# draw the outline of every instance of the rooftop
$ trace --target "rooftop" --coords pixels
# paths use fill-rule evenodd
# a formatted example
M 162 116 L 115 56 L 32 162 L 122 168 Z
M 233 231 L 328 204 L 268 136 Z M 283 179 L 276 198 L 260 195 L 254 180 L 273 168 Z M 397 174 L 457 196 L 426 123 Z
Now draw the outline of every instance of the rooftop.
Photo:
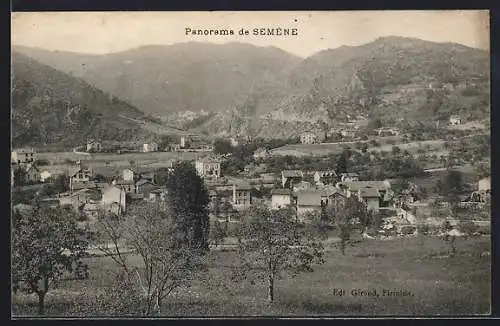
M 136 182 L 136 186 L 140 186 L 148 183 L 150 184 L 154 184 L 149 180 L 145 179 L 141 179 Z
M 296 193 L 297 197 L 297 205 L 302 206 L 316 206 L 320 207 L 321 203 L 322 191 L 318 190 L 306 190 L 304 191 L 300 191 Z
M 387 181 L 353 181 L 349 182 L 343 182 L 339 184 L 346 186 L 350 191 L 357 191 L 362 188 L 374 188 L 378 190 L 387 190 L 391 188 L 390 183 Z
M 282 172 L 282 176 L 286 178 L 293 177 L 303 177 L 303 172 L 299 170 L 283 170 Z
M 293 192 L 289 189 L 285 188 L 280 188 L 278 189 L 273 189 L 271 192 L 272 195 L 291 195 L 292 193 Z
M 357 192 L 359 192 L 359 196 L 365 198 L 379 197 L 380 195 L 379 191 L 377 189 L 373 188 L 362 188 Z

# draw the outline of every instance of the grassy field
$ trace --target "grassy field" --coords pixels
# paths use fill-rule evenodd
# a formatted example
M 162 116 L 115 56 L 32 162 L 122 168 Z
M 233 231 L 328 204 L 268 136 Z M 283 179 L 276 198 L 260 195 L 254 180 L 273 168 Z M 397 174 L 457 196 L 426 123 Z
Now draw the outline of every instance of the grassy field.
M 285 156 L 285 155 L 302 156 L 325 156 L 331 154 L 340 154 L 346 146 L 353 148 L 355 148 L 356 143 L 370 143 L 367 141 L 354 141 L 352 142 L 324 143 L 320 144 L 297 144 L 287 145 L 271 150 L 271 154 Z M 416 154 L 419 149 L 425 150 L 425 153 L 434 152 L 438 155 L 446 155 L 447 151 L 444 148 L 445 140 L 435 140 L 419 141 L 404 143 L 401 142 L 401 138 L 397 136 L 391 137 L 377 137 L 373 138 L 381 144 L 380 146 L 369 146 L 367 150 L 370 152 L 373 151 L 384 151 L 391 152 L 393 146 L 397 146 L 402 150 L 407 150 L 412 154 Z
M 490 255 L 490 239 L 486 237 L 478 238 L 458 239 L 456 245 L 458 252 L 455 257 L 447 256 L 448 246 L 441 238 L 426 237 L 389 240 L 365 240 L 356 246 L 347 250 L 345 257 L 334 247 L 327 252 L 326 263 L 316 267 L 314 272 L 302 274 L 294 278 L 287 277 L 277 281 L 274 304 L 266 303 L 266 287 L 264 282 L 233 283 L 229 280 L 230 268 L 235 262 L 235 253 L 230 251 L 214 252 L 215 258 L 205 281 L 196 282 L 190 289 L 168 298 L 162 308 L 166 316 L 225 316 L 280 315 L 284 316 L 323 315 L 345 316 L 360 315 L 457 315 L 488 314 L 490 310 Z M 82 293 L 96 293 L 111 282 L 111 271 L 117 269 L 109 257 L 96 257 L 87 259 L 91 269 L 90 279 L 82 281 L 62 281 L 57 289 L 46 296 L 47 314 L 55 316 L 68 315 L 82 297 Z M 33 315 L 36 310 L 36 297 L 17 294 L 13 299 L 13 315 Z M 350 293 L 352 289 L 377 290 L 378 297 L 355 296 Z M 400 289 L 411 292 L 413 296 L 383 296 L 383 289 L 389 290 Z M 335 296 L 332 290 L 341 288 L 347 292 L 342 296 Z M 132 263 L 139 264 L 137 257 L 131 257 Z

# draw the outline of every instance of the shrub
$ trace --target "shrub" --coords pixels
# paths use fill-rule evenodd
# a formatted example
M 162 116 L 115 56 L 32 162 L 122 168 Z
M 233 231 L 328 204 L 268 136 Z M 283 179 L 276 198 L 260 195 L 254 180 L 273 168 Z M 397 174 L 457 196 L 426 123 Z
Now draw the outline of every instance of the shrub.
M 479 226 L 472 222 L 464 222 L 459 225 L 459 230 L 467 235 L 472 235 L 479 230 Z
M 419 234 L 424 235 L 430 234 L 431 230 L 429 226 L 425 224 L 418 226 L 417 229 Z
M 416 227 L 412 226 L 403 226 L 401 230 L 401 234 L 406 235 L 414 234 L 416 230 Z

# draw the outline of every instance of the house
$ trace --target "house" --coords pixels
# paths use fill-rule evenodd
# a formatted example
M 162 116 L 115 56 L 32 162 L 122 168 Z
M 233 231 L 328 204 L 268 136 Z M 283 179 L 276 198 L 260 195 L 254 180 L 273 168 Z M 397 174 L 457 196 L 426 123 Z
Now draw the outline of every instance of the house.
M 152 169 L 146 168 L 134 168 L 130 167 L 123 170 L 122 171 L 122 180 L 127 182 L 132 181 L 136 181 L 140 179 L 146 179 L 152 182 L 154 182 L 155 177 L 155 173 Z
M 92 201 L 101 200 L 102 198 L 100 191 L 89 189 L 80 189 L 78 190 L 59 194 L 57 197 L 61 206 L 72 206 L 75 210 L 79 210 L 84 204 Z
M 306 131 L 306 132 L 301 133 L 299 137 L 301 143 L 304 144 L 313 144 L 318 142 L 318 135 L 315 133 L 310 131 Z
M 148 198 L 151 191 L 159 189 L 160 187 L 156 185 L 152 182 L 149 180 L 143 179 L 141 179 L 135 183 L 135 193 L 144 195 L 144 198 Z
M 377 188 L 361 188 L 360 190 L 359 188 L 357 195 L 358 195 L 358 199 L 366 205 L 368 210 L 375 211 L 373 212 L 378 212 L 379 210 L 380 200 L 380 196 L 381 196 Z
M 428 89 L 433 90 L 443 89 L 442 88 L 442 83 L 441 83 L 437 81 L 434 81 L 428 84 Z
M 386 127 L 381 127 L 383 128 L 376 129 L 377 135 L 382 137 L 387 136 L 397 136 L 401 133 L 400 132 L 398 128 Z
M 296 193 L 297 199 L 297 214 L 299 218 L 304 216 L 306 214 L 311 212 L 320 211 L 324 202 L 322 200 L 323 192 L 319 190 L 313 189 L 315 190 L 308 190 L 300 191 Z
M 40 180 L 41 182 L 45 182 L 49 180 L 52 176 L 52 175 L 49 171 L 45 170 L 40 173 Z
M 221 177 L 221 160 L 213 156 L 205 156 L 207 157 L 197 159 L 195 162 L 195 166 L 197 173 L 200 177 L 217 178 Z
M 483 192 L 481 191 L 488 192 L 486 191 L 491 191 L 491 177 L 487 177 L 478 181 L 478 191 Z
M 135 193 L 136 191 L 136 185 L 134 180 L 116 180 L 112 182 L 112 186 L 113 185 L 124 190 L 127 193 Z
M 137 174 L 135 170 L 131 168 L 124 168 L 126 169 L 122 170 L 122 177 L 123 181 L 136 181 L 137 177 L 138 178 Z
M 302 182 L 299 182 L 293 186 L 293 190 L 294 192 L 306 190 L 312 189 L 313 185 L 312 187 L 311 183 L 304 181 L 300 181 Z
M 76 191 L 84 189 L 98 189 L 97 184 L 95 181 L 84 181 L 80 182 L 76 181 L 76 182 L 71 183 L 70 190 L 72 191 Z
M 321 203 L 323 206 L 334 205 L 339 202 L 341 202 L 345 201 L 347 197 L 346 196 L 341 190 L 335 187 L 331 186 L 329 186 L 321 190 Z
M 383 206 L 384 207 L 388 206 L 393 194 L 391 187 L 390 182 L 386 180 L 387 181 L 364 181 L 342 182 L 337 185 L 344 193 L 348 198 L 352 195 L 359 195 L 359 191 L 362 189 L 374 189 L 377 191 L 378 195 L 379 206 Z M 369 190 L 370 191 L 363 190 L 362 194 L 368 193 L 368 195 L 372 195 L 376 192 Z
M 232 201 L 233 207 L 237 209 L 238 210 L 243 210 L 249 207 L 252 203 L 252 188 L 250 185 L 244 184 L 242 185 L 233 185 Z
M 329 170 L 325 171 L 316 171 L 313 176 L 313 179 L 316 184 L 334 184 L 337 180 L 337 175 L 335 171 L 336 170 Z
M 359 189 L 366 188 L 374 188 L 378 190 L 381 196 L 385 195 L 386 192 L 390 191 L 391 187 L 390 182 L 386 180 L 384 181 L 358 181 L 342 182 L 338 183 L 338 188 L 343 190 L 347 194 L 348 198 L 352 193 L 357 193 Z
M 214 151 L 214 145 L 212 144 L 202 144 L 201 146 L 201 150 L 203 151 L 210 152 Z
M 196 135 L 182 135 L 180 139 L 180 148 L 187 149 L 187 148 L 194 149 L 200 148 L 201 144 L 202 146 L 202 141 L 200 136 Z
M 303 180 L 303 172 L 299 170 L 285 170 L 281 172 L 282 178 L 282 187 L 285 188 L 293 189 L 294 184 L 296 184 Z
M 103 190 L 101 203 L 103 208 L 115 214 L 120 215 L 126 211 L 126 194 L 124 190 L 114 186 L 109 186 Z
M 258 148 L 253 154 L 254 159 L 263 159 L 269 156 L 270 154 L 268 149 L 264 148 Z
M 341 182 L 355 182 L 359 181 L 359 174 L 355 173 L 341 173 L 340 177 Z
M 342 138 L 355 138 L 356 134 L 356 130 L 350 129 L 351 128 L 347 129 L 340 129 L 339 131 Z
M 451 125 L 460 125 L 461 123 L 461 118 L 458 116 L 451 116 L 449 119 L 450 126 Z
M 89 202 L 84 204 L 83 204 L 81 208 L 81 212 L 85 214 L 90 220 L 95 221 L 99 218 L 99 213 L 101 209 L 101 205 L 99 203 Z
M 70 190 L 75 190 L 77 189 L 72 189 L 77 185 L 80 187 L 91 181 L 93 175 L 91 169 L 87 167 L 84 167 L 81 163 L 81 161 L 77 161 L 76 166 L 68 171 L 68 174 L 70 182 Z
M 101 143 L 93 140 L 91 140 L 87 142 L 86 147 L 86 151 L 89 152 L 100 152 L 101 150 Z
M 30 164 L 35 162 L 37 158 L 37 153 L 34 148 L 19 148 L 21 149 L 16 149 L 11 152 L 11 161 L 15 162 L 16 164 L 21 165 Z
M 292 206 L 295 207 L 296 205 L 296 196 L 293 194 L 291 189 L 285 189 L 287 188 L 283 189 L 275 189 L 271 191 L 271 208 L 273 209 L 277 209 L 284 208 L 288 206 Z
M 142 152 L 157 152 L 158 150 L 158 143 L 154 142 L 149 142 L 151 143 L 144 143 L 142 148 Z
M 149 201 L 154 202 L 160 201 L 164 201 L 166 197 L 166 193 L 165 189 L 158 188 L 158 189 L 151 190 L 149 194 Z

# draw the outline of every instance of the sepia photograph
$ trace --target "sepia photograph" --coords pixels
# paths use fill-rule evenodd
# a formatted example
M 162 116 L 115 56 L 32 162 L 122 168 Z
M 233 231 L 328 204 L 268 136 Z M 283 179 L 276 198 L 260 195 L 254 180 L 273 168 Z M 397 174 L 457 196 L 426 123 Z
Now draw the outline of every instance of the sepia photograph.
M 36 318 L 136 318 L 363 317 L 486 316 L 491 313 L 491 221 L 490 14 L 488 10 L 369 11 L 11 12 L 11 243 L 11 319 Z

